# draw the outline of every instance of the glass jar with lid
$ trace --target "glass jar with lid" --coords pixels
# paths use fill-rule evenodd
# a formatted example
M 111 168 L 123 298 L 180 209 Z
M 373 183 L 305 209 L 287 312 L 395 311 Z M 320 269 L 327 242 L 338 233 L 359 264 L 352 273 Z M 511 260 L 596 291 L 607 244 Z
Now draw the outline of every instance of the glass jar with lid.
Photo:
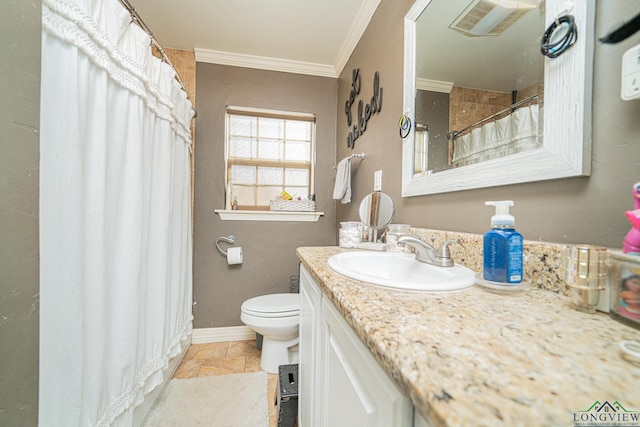
M 410 248 L 405 247 L 401 247 L 397 245 L 397 238 L 401 235 L 406 235 L 410 234 L 410 225 L 406 224 L 389 224 L 386 234 L 386 251 L 392 252 L 407 253 L 411 253 Z
M 356 221 L 350 221 L 346 222 L 340 222 L 341 226 L 339 232 L 339 246 L 345 248 L 356 248 L 361 242 L 361 223 Z

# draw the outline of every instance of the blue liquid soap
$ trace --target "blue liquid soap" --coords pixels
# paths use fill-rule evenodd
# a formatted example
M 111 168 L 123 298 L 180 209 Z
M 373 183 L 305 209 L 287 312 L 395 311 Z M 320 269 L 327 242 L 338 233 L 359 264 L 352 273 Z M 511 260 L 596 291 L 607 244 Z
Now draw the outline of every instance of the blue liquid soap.
M 491 219 L 491 230 L 484 235 L 483 250 L 483 257 L 484 263 L 483 278 L 488 281 L 509 284 L 519 284 L 523 278 L 523 268 L 522 264 L 523 242 L 522 235 L 515 230 L 515 218 L 509 214 L 509 207 L 513 205 L 513 201 L 489 201 L 484 204 L 496 207 L 496 214 Z

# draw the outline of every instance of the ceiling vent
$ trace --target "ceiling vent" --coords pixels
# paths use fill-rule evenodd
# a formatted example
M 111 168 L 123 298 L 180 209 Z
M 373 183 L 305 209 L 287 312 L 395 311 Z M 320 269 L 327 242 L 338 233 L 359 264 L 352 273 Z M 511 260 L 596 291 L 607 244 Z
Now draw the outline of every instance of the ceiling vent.
M 518 1 L 508 0 L 475 0 L 459 15 L 449 27 L 469 37 L 486 36 L 497 36 L 501 34 L 528 12 L 538 7 L 539 0 Z

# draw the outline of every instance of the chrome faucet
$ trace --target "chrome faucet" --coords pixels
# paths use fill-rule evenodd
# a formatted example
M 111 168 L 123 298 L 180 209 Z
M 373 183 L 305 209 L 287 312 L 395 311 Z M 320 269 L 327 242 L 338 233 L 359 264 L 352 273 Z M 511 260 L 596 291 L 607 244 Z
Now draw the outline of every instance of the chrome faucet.
M 397 245 L 402 247 L 408 245 L 415 248 L 417 252 L 415 259 L 419 261 L 442 267 L 450 267 L 454 265 L 453 259 L 451 257 L 448 245 L 452 243 L 460 243 L 457 239 L 445 241 L 439 249 L 436 249 L 425 241 L 410 235 L 400 235 L 397 240 Z

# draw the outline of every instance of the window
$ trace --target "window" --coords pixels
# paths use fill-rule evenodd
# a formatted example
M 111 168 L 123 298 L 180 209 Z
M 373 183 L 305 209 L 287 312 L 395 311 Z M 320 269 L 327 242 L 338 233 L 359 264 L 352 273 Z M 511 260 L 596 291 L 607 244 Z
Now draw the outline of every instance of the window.
M 231 203 L 235 199 L 240 210 L 268 210 L 271 201 L 285 191 L 295 198 L 299 197 L 305 201 L 313 191 L 313 179 L 315 128 L 315 116 L 311 114 L 252 109 L 236 107 L 227 107 L 226 138 L 226 173 L 227 209 L 231 209 Z

